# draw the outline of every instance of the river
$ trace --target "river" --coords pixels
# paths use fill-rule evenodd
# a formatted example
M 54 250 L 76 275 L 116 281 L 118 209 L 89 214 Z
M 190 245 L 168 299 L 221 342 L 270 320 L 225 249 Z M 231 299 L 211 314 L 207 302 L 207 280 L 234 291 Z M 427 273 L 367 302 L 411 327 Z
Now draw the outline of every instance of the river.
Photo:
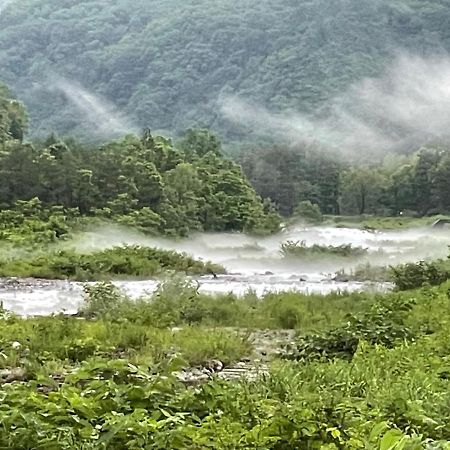
M 205 233 L 193 235 L 188 239 L 174 240 L 159 238 L 150 238 L 122 227 L 105 227 L 81 234 L 65 245 L 82 251 L 97 250 L 124 244 L 153 246 L 185 252 L 197 258 L 222 264 L 227 270 L 227 275 L 197 277 L 200 292 L 216 294 L 230 292 L 241 295 L 251 290 L 260 296 L 267 292 L 294 291 L 325 294 L 334 291 L 386 290 L 390 288 L 389 283 L 335 281 L 335 273 L 342 269 L 349 271 L 362 264 L 383 265 L 395 264 L 427 258 L 446 257 L 450 243 L 450 232 L 428 228 L 398 231 L 372 231 L 325 226 L 321 227 L 304 227 L 299 225 L 289 227 L 274 236 L 258 237 L 237 233 Z M 8 278 L 0 281 L 0 299 L 5 307 L 21 315 L 45 315 L 58 312 L 75 313 L 82 299 L 84 285 L 78 282 Z M 280 252 L 280 244 L 287 241 L 304 241 L 307 246 L 315 244 L 335 246 L 345 244 L 367 248 L 369 254 L 352 260 L 323 258 L 311 260 L 285 259 Z M 159 280 L 151 279 L 134 281 L 114 280 L 115 284 L 133 298 L 151 294 L 157 287 Z

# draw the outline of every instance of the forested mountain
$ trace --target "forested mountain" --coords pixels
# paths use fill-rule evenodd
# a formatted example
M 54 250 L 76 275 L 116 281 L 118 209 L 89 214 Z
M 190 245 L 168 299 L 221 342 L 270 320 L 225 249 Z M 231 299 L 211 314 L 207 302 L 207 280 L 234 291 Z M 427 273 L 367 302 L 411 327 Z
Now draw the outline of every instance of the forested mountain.
M 225 134 L 231 139 L 243 136 L 222 115 L 217 103 L 219 98 L 229 94 L 260 103 L 273 111 L 290 110 L 316 115 L 325 108 L 329 99 L 342 92 L 355 80 L 379 74 L 398 49 L 413 52 L 417 55 L 440 54 L 450 49 L 450 10 L 448 0 L 119 0 L 15 0 L 0 4 L 0 77 L 27 106 L 30 114 L 30 129 L 34 135 L 44 136 L 53 131 L 63 134 L 92 135 L 101 138 L 147 127 L 176 133 L 193 126 L 208 127 Z

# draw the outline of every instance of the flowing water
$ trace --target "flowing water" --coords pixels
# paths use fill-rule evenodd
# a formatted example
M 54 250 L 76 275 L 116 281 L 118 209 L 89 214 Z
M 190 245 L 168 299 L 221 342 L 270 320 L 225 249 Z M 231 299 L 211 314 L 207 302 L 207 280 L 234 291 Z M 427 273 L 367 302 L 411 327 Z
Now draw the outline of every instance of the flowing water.
M 84 251 L 97 250 L 124 244 L 153 246 L 185 252 L 197 258 L 221 264 L 227 269 L 228 275 L 198 277 L 199 291 L 209 293 L 233 293 L 241 295 L 251 290 L 260 296 L 266 292 L 295 291 L 324 294 L 335 291 L 385 290 L 391 288 L 388 283 L 341 281 L 335 278 L 336 272 L 342 270 L 350 271 L 361 264 L 388 265 L 428 258 L 447 257 L 450 240 L 450 231 L 427 228 L 391 232 L 371 231 L 345 228 L 292 226 L 275 235 L 267 237 L 258 237 L 237 233 L 205 233 L 192 236 L 188 239 L 174 240 L 158 238 L 150 238 L 121 227 L 109 227 L 84 233 L 65 245 Z M 49 314 L 62 311 L 73 314 L 82 300 L 83 284 L 74 282 L 9 278 L 0 280 L 0 298 L 5 307 L 23 315 Z M 332 258 L 326 257 L 301 259 L 284 258 L 280 251 L 280 245 L 287 241 L 304 241 L 307 246 L 315 244 L 336 246 L 346 244 L 368 248 L 368 254 L 358 258 Z M 132 297 L 136 298 L 152 293 L 158 285 L 158 279 L 114 282 Z

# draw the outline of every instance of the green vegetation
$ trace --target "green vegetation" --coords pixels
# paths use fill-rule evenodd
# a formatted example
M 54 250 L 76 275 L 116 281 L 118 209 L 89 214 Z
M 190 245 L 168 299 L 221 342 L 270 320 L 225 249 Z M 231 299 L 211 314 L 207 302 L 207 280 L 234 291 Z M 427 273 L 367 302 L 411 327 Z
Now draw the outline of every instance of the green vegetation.
M 67 225 L 62 222 L 78 215 L 113 221 L 153 234 L 185 235 L 192 231 L 241 231 L 263 233 L 276 231 L 279 227 L 279 217 L 270 201 L 263 201 L 255 192 L 243 174 L 240 166 L 224 157 L 217 138 L 206 130 L 189 131 L 176 148 L 169 139 L 152 135 L 149 130 L 144 131 L 140 138 L 130 135 L 97 148 L 84 147 L 72 142 L 64 143 L 51 136 L 44 142 L 33 145 L 21 142 L 10 129 L 9 115 L 0 115 L 0 129 L 5 128 L 4 136 L 0 142 L 0 210 L 10 209 L 14 211 L 3 211 L 0 223 L 2 227 L 15 225 L 6 230 L 7 238 L 16 234 L 33 234 L 33 239 L 49 240 L 67 233 Z M 3 92 L 0 88 L 0 108 Z M 16 101 L 5 99 L 6 104 Z M 54 223 L 46 225 L 47 220 Z
M 239 137 L 239 130 L 231 132 L 230 125 L 218 115 L 216 101 L 221 94 L 237 94 L 247 99 L 259 101 L 274 110 L 295 110 L 305 113 L 315 111 L 354 81 L 377 74 L 399 46 L 406 51 L 434 54 L 438 49 L 449 50 L 447 27 L 449 12 L 445 2 L 438 0 L 381 0 L 375 3 L 368 0 L 357 0 L 333 4 L 323 0 L 306 1 L 238 0 L 154 0 L 150 9 L 146 0 L 89 0 L 77 3 L 60 0 L 23 0 L 9 4 L 0 14 L 0 76 L 28 106 L 34 135 L 45 136 L 51 131 L 85 137 L 86 130 L 94 132 L 100 128 L 89 122 L 90 114 L 83 114 L 58 91 L 54 74 L 69 78 L 75 96 L 78 83 L 112 101 L 138 126 L 179 132 L 194 126 L 206 126 L 228 133 L 230 138 Z
M 32 248 L 40 247 L 67 239 L 71 232 L 75 231 L 81 224 L 81 219 L 77 210 L 73 209 L 67 209 L 60 206 L 52 206 L 45 209 L 39 199 L 35 198 L 29 201 L 17 200 L 12 209 L 4 209 L 0 211 L 0 237 L 3 243 L 12 246 Z
M 5 448 L 100 449 L 128 448 L 181 449 L 215 448 L 220 449 L 283 449 L 312 448 L 443 450 L 449 448 L 450 430 L 448 426 L 449 288 L 448 284 L 381 296 L 362 294 L 310 297 L 293 293 L 268 295 L 262 301 L 265 321 L 273 321 L 272 313 L 280 308 L 267 309 L 268 304 L 287 304 L 313 314 L 297 324 L 300 336 L 271 364 L 270 373 L 253 379 L 222 381 L 211 372 L 209 378 L 193 386 L 180 381 L 176 373 L 188 366 L 207 366 L 211 359 L 221 359 L 226 366 L 251 354 L 250 342 L 234 331 L 216 330 L 202 321 L 193 323 L 187 316 L 178 316 L 184 327 L 171 331 L 159 321 L 169 313 L 143 300 L 135 305 L 107 284 L 90 287 L 81 314 L 90 319 L 61 316 L 21 319 L 5 311 L 0 315 L 1 371 L 0 445 Z M 171 311 L 176 312 L 190 304 L 191 312 L 200 306 L 185 301 L 190 288 L 173 282 L 161 287 L 155 298 L 178 299 Z M 209 298 L 196 293 L 203 305 L 214 304 L 241 318 L 229 297 Z M 216 314 L 217 323 L 225 324 L 224 315 Z M 249 305 L 252 301 L 248 296 L 241 305 Z
M 18 258 L 14 257 L 4 260 L 0 260 L 0 276 L 13 276 L 55 279 L 69 279 L 83 281 L 117 278 L 140 278 L 164 275 L 168 271 L 181 272 L 190 275 L 225 273 L 224 268 L 219 265 L 206 262 L 197 261 L 185 254 L 180 254 L 172 251 L 136 246 L 126 246 L 124 247 L 116 247 L 93 253 L 81 254 L 73 250 L 62 250 L 50 252 L 44 252 Z
M 359 257 L 367 255 L 367 249 L 360 247 L 356 247 L 349 244 L 343 244 L 338 246 L 313 244 L 312 246 L 307 246 L 305 241 L 287 241 L 283 243 L 282 242 L 280 250 L 284 257 L 296 257 L 300 258 L 317 257 L 339 257 L 350 258 Z
M 271 198 L 284 216 L 293 215 L 296 208 L 308 201 L 318 206 L 322 214 L 344 216 L 335 218 L 335 222 L 343 226 L 350 225 L 378 229 L 402 228 L 415 224 L 429 225 L 433 220 L 427 216 L 437 216 L 450 213 L 449 193 L 450 165 L 448 146 L 429 146 L 418 149 L 410 155 L 387 155 L 383 161 L 368 163 L 343 161 L 338 155 L 324 153 L 302 146 L 292 148 L 279 146 L 247 153 L 240 157 L 244 171 L 257 192 L 264 198 Z M 305 219 L 310 215 L 310 208 L 306 212 Z
M 349 1 L 195 0 L 145 0 L 25 0 L 0 3 L 0 76 L 30 108 L 30 121 L 23 106 L 6 87 L 0 86 L 0 276 L 102 281 L 84 286 L 84 299 L 76 314 L 21 318 L 0 306 L 0 448 L 23 450 L 207 449 L 314 450 L 450 450 L 449 400 L 450 364 L 450 259 L 410 263 L 388 268 L 364 265 L 335 279 L 392 281 L 396 290 L 382 294 L 337 292 L 324 296 L 294 292 L 207 295 L 185 275 L 222 274 L 225 268 L 176 252 L 140 246 L 124 246 L 82 253 L 76 250 L 76 233 L 112 224 L 150 235 L 178 237 L 197 232 L 242 232 L 256 235 L 279 232 L 281 216 L 313 225 L 322 223 L 376 230 L 429 225 L 440 214 L 450 214 L 450 152 L 434 143 L 418 150 L 405 143 L 405 155 L 390 155 L 378 162 L 347 161 L 313 143 L 282 144 L 283 119 L 267 129 L 260 146 L 244 122 L 233 130 L 218 112 L 221 100 L 231 94 L 263 103 L 273 111 L 296 111 L 319 120 L 327 114 L 328 101 L 357 80 L 378 74 L 400 41 L 406 50 L 449 49 L 449 10 L 442 0 Z M 280 248 L 286 266 L 302 260 L 351 263 L 369 261 L 369 250 L 351 245 L 329 246 L 287 240 Z M 155 293 L 133 300 L 107 280 L 118 278 L 144 278 L 161 277 Z M 441 245 L 441 240 L 424 239 L 418 244 L 403 241 L 405 261 L 414 252 Z M 215 129 L 231 141 L 239 164 L 225 157 L 218 136 L 198 125 Z M 148 125 L 179 137 L 176 142 L 150 132 Z M 388 132 L 416 135 L 398 123 Z M 84 139 L 83 143 L 51 135 L 51 131 Z M 249 147 L 241 140 L 245 134 L 254 142 Z M 246 249 L 261 249 L 256 241 Z M 26 141 L 28 128 L 35 141 Z M 239 369 L 242 378 L 229 377 Z
M 361 341 L 374 345 L 380 345 L 391 349 L 400 341 L 412 341 L 420 331 L 414 330 L 405 324 L 405 317 L 410 312 L 415 300 L 398 297 L 394 297 L 377 301 L 367 312 L 359 316 L 349 315 L 347 323 L 337 328 L 329 330 L 321 334 L 310 334 L 299 338 L 297 345 L 286 354 L 287 358 L 299 360 L 328 359 L 341 358 L 350 361 L 354 356 Z
M 409 156 L 390 155 L 381 163 L 369 165 L 352 165 L 331 154 L 325 154 L 305 146 L 263 148 L 239 156 L 242 167 L 223 156 L 220 143 L 215 135 L 206 130 L 189 130 L 175 145 L 168 139 L 144 131 L 140 138 L 130 135 L 97 148 L 83 146 L 71 140 L 63 142 L 51 135 L 44 141 L 33 144 L 23 143 L 14 131 L 9 112 L 0 116 L 0 129 L 4 129 L 0 154 L 0 208 L 25 209 L 18 202 L 40 200 L 44 209 L 57 206 L 68 214 L 95 217 L 124 224 L 151 234 L 186 235 L 193 231 L 239 231 L 265 233 L 278 230 L 280 221 L 278 213 L 287 216 L 295 215 L 306 222 L 319 223 L 323 214 L 346 216 L 334 220 L 342 226 L 355 221 L 349 216 L 358 215 L 358 226 L 377 229 L 405 227 L 415 223 L 430 224 L 431 218 L 415 222 L 416 217 L 433 216 L 450 212 L 448 181 L 450 177 L 449 153 L 438 146 L 426 147 Z M 4 90 L 0 90 L 0 104 L 21 106 Z M 14 127 L 25 131 L 26 122 L 17 118 Z
M 361 281 L 384 282 L 392 282 L 395 286 L 396 290 L 403 291 L 419 288 L 425 286 L 434 286 L 439 285 L 450 279 L 450 257 L 445 260 L 441 259 L 430 261 L 421 261 L 408 263 L 392 266 L 374 266 L 369 263 L 358 266 L 349 272 L 342 270 L 336 273 L 336 281 Z
M 323 216 L 319 207 L 317 204 L 312 204 L 310 200 L 305 200 L 300 202 L 298 206 L 293 211 L 294 216 L 298 216 L 302 220 L 308 223 L 316 224 L 320 224 L 323 220 Z
M 402 216 L 388 217 L 378 216 L 365 215 L 361 216 L 325 216 L 325 224 L 343 228 L 356 228 L 365 229 L 370 231 L 383 230 L 398 230 L 421 227 L 428 227 L 434 223 L 437 219 L 449 219 L 450 216 L 440 215 L 436 215 L 420 217 L 410 216 Z
M 332 320 L 336 322 L 344 322 L 349 311 L 358 312 L 362 311 L 375 300 L 371 294 L 342 294 L 336 293 L 325 296 L 317 295 L 307 295 L 296 293 L 269 293 L 258 299 L 251 291 L 240 298 L 232 294 L 215 296 L 199 293 L 196 285 L 181 278 L 176 277 L 162 282 L 157 290 L 151 297 L 138 300 L 131 300 L 122 294 L 109 282 L 86 287 L 87 299 L 80 311 L 81 316 L 126 320 L 155 327 L 171 327 L 197 324 L 213 328 L 224 327 L 236 327 L 240 329 L 298 329 L 304 331 L 322 330 Z
M 60 243 L 66 243 L 70 247 L 70 239 L 79 231 L 106 224 L 108 220 L 118 223 L 124 223 L 123 216 L 113 216 L 107 219 L 98 212 L 95 216 L 81 216 L 77 209 L 69 209 L 59 206 L 51 206 L 45 207 L 39 199 L 35 198 L 29 201 L 17 200 L 13 208 L 0 211 L 0 236 L 3 242 L 1 249 L 0 264 L 0 276 L 15 276 L 57 279 L 69 279 L 82 281 L 118 278 L 137 278 L 159 276 L 163 275 L 168 271 L 180 272 L 192 275 L 224 273 L 224 268 L 219 265 L 195 260 L 187 255 L 166 250 L 135 246 L 122 246 L 95 252 L 82 253 L 70 248 L 61 249 Z M 134 226 L 139 230 L 143 228 Z
M 359 265 L 350 271 L 341 270 L 336 273 L 335 280 L 338 281 L 359 281 L 382 282 L 388 282 L 392 281 L 392 272 L 390 268 L 383 266 L 373 265 L 367 262 L 367 263 Z
M 450 279 L 450 259 L 445 260 L 429 261 L 420 261 L 416 263 L 409 263 L 394 267 L 391 266 L 392 278 L 398 290 L 405 290 L 412 289 L 426 285 L 438 285 L 449 279 Z

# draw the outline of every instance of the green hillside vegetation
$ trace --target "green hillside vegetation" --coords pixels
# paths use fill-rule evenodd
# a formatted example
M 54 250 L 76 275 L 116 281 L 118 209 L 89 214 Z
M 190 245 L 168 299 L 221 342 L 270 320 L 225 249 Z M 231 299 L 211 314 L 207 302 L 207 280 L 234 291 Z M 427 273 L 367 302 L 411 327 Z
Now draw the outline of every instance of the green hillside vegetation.
M 152 135 L 148 129 L 139 137 L 132 135 L 98 146 L 82 145 L 72 139 L 62 141 L 51 135 L 45 140 L 30 144 L 22 140 L 27 126 L 27 117 L 24 107 L 13 98 L 5 87 L 0 92 L 0 128 L 2 135 L 0 158 L 0 207 L 13 208 L 17 202 L 38 198 L 44 206 L 63 206 L 67 211 L 77 209 L 82 216 L 89 215 L 133 226 L 148 233 L 185 234 L 195 230 L 264 232 L 278 230 L 277 211 L 285 216 L 299 215 L 310 222 L 312 213 L 316 222 L 322 220 L 321 214 L 397 216 L 417 216 L 423 216 L 450 213 L 450 160 L 447 146 L 427 145 L 409 156 L 387 155 L 382 162 L 368 164 L 344 162 L 336 156 L 299 145 L 292 147 L 277 145 L 242 154 L 238 159 L 243 168 L 224 156 L 219 139 L 209 130 L 188 130 L 182 138 L 174 144 L 170 139 Z
M 0 146 L 0 207 L 5 210 L 0 213 L 0 223 L 8 237 L 30 231 L 35 241 L 40 222 L 50 221 L 50 226 L 40 231 L 54 232 L 56 237 L 67 233 L 64 222 L 77 215 L 94 217 L 132 226 L 148 233 L 159 233 L 171 235 L 184 235 L 192 231 L 229 231 L 270 232 L 278 229 L 280 219 L 269 201 L 263 202 L 253 189 L 243 174 L 240 166 L 223 156 L 220 143 L 214 135 L 205 130 L 189 131 L 176 147 L 166 138 L 152 135 L 148 129 L 139 137 L 128 135 L 122 139 L 96 147 L 79 146 L 75 141 L 62 142 L 51 136 L 44 142 L 33 145 L 22 141 L 19 131 L 24 131 L 26 120 L 18 131 L 11 118 L 10 105 L 25 118 L 23 106 L 8 97 L 8 92 L 4 89 L 0 94 L 0 107 L 6 104 L 6 112 L 0 115 L 0 129 L 5 129 Z M 40 233 L 44 240 L 52 237 Z M 47 208 L 53 208 L 54 216 Z
M 0 15 L 0 77 L 29 108 L 32 132 L 42 137 L 54 131 L 64 135 L 68 133 L 86 137 L 86 115 L 78 111 L 56 87 L 56 77 L 65 77 L 112 102 L 137 126 L 179 132 L 191 127 L 208 127 L 234 138 L 243 130 L 233 130 L 221 116 L 216 103 L 221 94 L 237 94 L 246 99 L 258 101 L 273 110 L 291 110 L 312 113 L 319 109 L 354 81 L 378 73 L 398 48 L 420 54 L 450 50 L 450 36 L 448 29 L 450 14 L 447 2 L 443 0 L 383 0 L 375 2 L 368 0 L 329 1 L 325 0 L 182 0 L 153 0 L 150 6 L 145 0 L 89 0 L 77 1 L 55 0 L 22 0 L 11 2 Z

